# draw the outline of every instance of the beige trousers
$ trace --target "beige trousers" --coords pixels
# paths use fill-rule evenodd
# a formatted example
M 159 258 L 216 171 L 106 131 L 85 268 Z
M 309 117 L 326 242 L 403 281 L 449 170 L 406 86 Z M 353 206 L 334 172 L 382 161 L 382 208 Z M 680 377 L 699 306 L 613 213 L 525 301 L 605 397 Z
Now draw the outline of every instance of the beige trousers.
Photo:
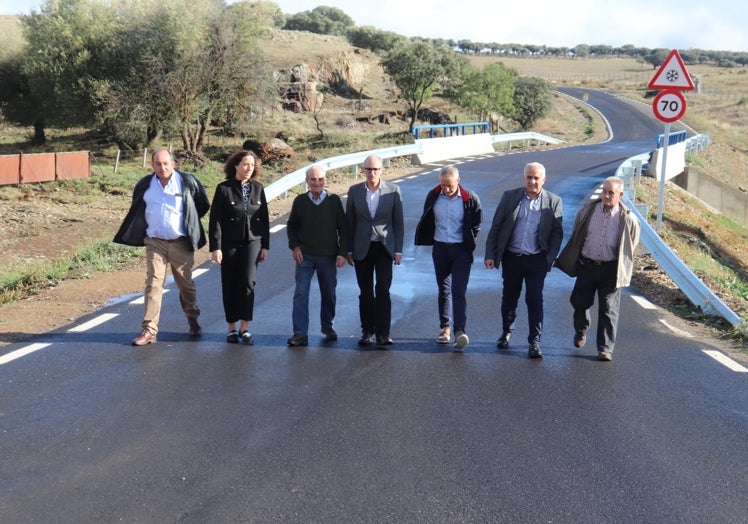
M 167 274 L 167 267 L 170 267 L 175 282 L 179 290 L 179 297 L 181 306 L 187 318 L 195 318 L 199 316 L 200 312 L 196 302 L 196 287 L 192 277 L 192 270 L 194 263 L 194 253 L 190 248 L 187 237 L 171 241 L 147 237 L 145 241 L 146 257 L 146 276 L 144 296 L 144 316 L 142 324 L 142 328 L 155 335 L 158 331 L 158 324 L 160 316 L 164 284 Z

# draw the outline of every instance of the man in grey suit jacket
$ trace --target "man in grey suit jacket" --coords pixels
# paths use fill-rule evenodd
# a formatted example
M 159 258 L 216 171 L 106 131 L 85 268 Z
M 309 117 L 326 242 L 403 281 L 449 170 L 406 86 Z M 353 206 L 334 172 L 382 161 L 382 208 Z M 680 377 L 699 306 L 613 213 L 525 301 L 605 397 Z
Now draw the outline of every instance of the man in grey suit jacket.
M 362 345 L 372 345 L 375 341 L 378 346 L 392 345 L 394 340 L 390 337 L 391 309 L 390 290 L 393 272 L 392 264 L 401 264 L 404 234 L 402 199 L 399 187 L 380 179 L 383 170 L 381 157 L 370 154 L 363 163 L 366 181 L 349 187 L 346 205 L 346 214 L 348 222 L 349 245 L 348 263 L 354 265 L 359 289 L 359 309 L 362 333 L 358 343 Z
M 497 208 L 487 236 L 484 265 L 489 269 L 503 267 L 503 288 L 501 310 L 503 331 L 496 345 L 501 349 L 507 349 L 516 313 L 517 306 L 524 281 L 529 327 L 529 358 L 542 358 L 539 342 L 542 333 L 543 313 L 543 290 L 545 277 L 550 270 L 557 255 L 563 238 L 562 219 L 563 214 L 561 197 L 542 189 L 546 179 L 545 168 L 541 163 L 533 162 L 526 165 L 524 171 L 524 187 L 504 192 Z

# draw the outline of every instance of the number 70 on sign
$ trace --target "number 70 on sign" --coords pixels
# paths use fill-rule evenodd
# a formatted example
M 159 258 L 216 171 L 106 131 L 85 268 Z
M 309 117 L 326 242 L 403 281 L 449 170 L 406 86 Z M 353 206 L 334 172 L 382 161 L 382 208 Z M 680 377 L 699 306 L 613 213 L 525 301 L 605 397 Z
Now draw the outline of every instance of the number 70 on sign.
M 685 113 L 687 105 L 685 97 L 680 91 L 669 89 L 661 92 L 656 96 L 653 102 L 653 110 L 656 117 L 663 122 L 670 123 L 679 120 Z

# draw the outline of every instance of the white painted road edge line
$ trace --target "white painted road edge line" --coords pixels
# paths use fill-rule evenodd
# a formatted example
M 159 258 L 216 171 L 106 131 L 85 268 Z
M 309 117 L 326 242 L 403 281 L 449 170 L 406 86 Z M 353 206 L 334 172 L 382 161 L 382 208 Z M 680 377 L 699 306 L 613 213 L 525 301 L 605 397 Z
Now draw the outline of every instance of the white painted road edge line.
M 165 286 L 167 286 L 173 283 L 173 277 L 171 274 L 167 277 L 163 291 L 164 294 L 169 292 L 171 290 Z M 196 278 L 210 270 L 206 268 L 199 268 L 194 270 L 192 276 Z M 144 296 L 140 294 L 140 296 L 130 301 L 129 304 L 133 305 L 140 304 L 144 304 Z
M 51 343 L 36 343 L 19 349 L 4 355 L 0 357 L 0 365 L 2 365 L 37 351 L 45 348 L 51 345 Z
M 84 332 L 118 316 L 118 314 L 112 313 L 105 313 L 80 325 L 74 327 L 68 330 L 68 332 Z
M 726 356 L 720 352 L 715 350 L 701 350 L 706 354 L 733 371 L 738 372 L 748 372 L 748 369 Z
M 695 337 L 691 334 L 685 331 L 679 329 L 669 324 L 663 319 L 659 319 L 659 321 L 674 333 L 687 338 L 693 338 Z
M 645 309 L 656 310 L 657 307 L 645 298 L 639 295 L 631 295 L 632 299 L 641 307 Z
M 286 225 L 284 224 L 278 224 L 269 229 L 270 233 L 275 233 L 282 230 L 286 228 Z

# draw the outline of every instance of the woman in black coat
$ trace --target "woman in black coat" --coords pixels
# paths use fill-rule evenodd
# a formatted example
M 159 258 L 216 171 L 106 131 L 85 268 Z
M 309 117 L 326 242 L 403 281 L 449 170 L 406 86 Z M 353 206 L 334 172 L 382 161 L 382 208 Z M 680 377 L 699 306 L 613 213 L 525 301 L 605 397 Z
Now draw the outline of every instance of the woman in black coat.
M 258 264 L 266 259 L 269 248 L 269 215 L 267 202 L 262 184 L 257 180 L 261 174 L 260 160 L 253 151 L 241 150 L 232 154 L 225 163 L 224 170 L 227 179 L 217 186 L 211 207 L 209 222 L 209 246 L 212 260 L 221 265 L 221 277 L 224 312 L 228 327 L 227 342 L 251 345 L 253 341 L 249 329 L 249 323 L 253 318 L 254 294 Z

